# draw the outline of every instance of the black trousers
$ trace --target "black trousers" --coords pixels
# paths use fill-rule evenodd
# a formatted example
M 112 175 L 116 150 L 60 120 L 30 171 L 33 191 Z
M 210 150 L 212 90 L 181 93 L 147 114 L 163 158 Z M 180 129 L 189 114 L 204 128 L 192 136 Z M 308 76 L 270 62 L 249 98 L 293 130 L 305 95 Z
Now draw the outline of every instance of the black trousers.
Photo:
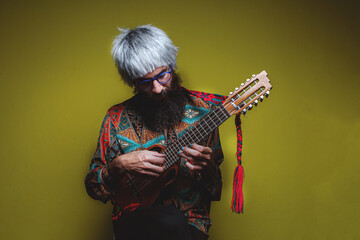
M 187 240 L 205 240 L 209 237 L 196 228 L 188 224 L 184 215 L 177 209 L 173 207 L 156 206 L 154 207 L 138 209 L 128 213 L 119 218 L 114 224 L 114 228 L 115 240 Z

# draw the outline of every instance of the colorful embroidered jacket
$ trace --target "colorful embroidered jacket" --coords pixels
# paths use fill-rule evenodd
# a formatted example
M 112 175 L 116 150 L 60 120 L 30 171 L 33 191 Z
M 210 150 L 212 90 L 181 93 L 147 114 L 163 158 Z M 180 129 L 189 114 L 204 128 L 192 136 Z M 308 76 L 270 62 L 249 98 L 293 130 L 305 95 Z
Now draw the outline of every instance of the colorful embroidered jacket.
M 142 150 L 156 144 L 160 144 L 166 146 L 172 141 L 182 136 L 190 127 L 194 125 L 213 108 L 220 104 L 222 99 L 219 95 L 201 93 L 199 98 L 199 92 L 192 92 L 191 97 L 194 103 L 186 105 L 184 116 L 180 124 L 179 124 L 165 134 L 160 134 L 149 130 L 143 125 L 141 120 L 134 112 L 132 105 L 133 98 L 112 107 L 108 110 L 101 127 L 99 136 L 97 149 L 91 162 L 90 169 L 85 181 L 87 191 L 90 196 L 105 203 L 109 200 L 113 202 L 113 193 L 111 188 L 108 183 L 109 176 L 108 171 L 108 166 L 112 159 L 116 156 L 116 152 L 123 154 L 138 150 Z M 207 234 L 211 223 L 209 215 L 210 206 L 210 202 L 214 200 L 220 200 L 222 181 L 221 174 L 219 166 L 223 160 L 223 155 L 220 143 L 218 130 L 216 129 L 208 138 L 203 141 L 202 145 L 212 147 L 214 154 L 214 160 L 216 164 L 216 168 L 215 175 L 210 179 L 205 179 L 201 175 L 195 174 L 185 165 L 185 160 L 181 158 L 180 165 L 180 170 L 174 185 L 165 193 L 160 195 L 157 203 L 163 205 L 171 205 L 180 209 L 186 217 L 189 223 Z M 113 217 L 114 222 L 123 212 L 132 208 L 124 209 L 120 209 L 114 204 Z

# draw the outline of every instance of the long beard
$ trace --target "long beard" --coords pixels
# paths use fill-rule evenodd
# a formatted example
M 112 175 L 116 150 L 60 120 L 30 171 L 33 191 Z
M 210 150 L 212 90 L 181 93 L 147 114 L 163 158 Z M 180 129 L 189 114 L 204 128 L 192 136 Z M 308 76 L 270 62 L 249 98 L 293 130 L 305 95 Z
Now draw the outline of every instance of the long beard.
M 184 115 L 184 110 L 187 102 L 191 101 L 189 94 L 186 89 L 180 87 L 180 78 L 178 75 L 174 74 L 172 81 L 171 87 L 169 90 L 165 91 L 159 94 L 165 96 L 162 100 L 157 100 L 157 95 L 148 96 L 147 94 L 140 92 L 135 96 L 134 103 L 135 111 L 141 118 L 146 128 L 156 132 L 162 132 L 166 129 L 173 127 L 180 123 Z

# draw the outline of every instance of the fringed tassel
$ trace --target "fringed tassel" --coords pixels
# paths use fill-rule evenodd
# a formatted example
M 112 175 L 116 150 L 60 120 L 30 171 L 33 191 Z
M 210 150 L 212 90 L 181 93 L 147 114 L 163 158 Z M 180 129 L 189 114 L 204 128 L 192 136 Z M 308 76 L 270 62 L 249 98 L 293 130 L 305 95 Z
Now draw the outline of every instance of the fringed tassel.
M 233 212 L 238 213 L 242 213 L 243 211 L 244 200 L 243 197 L 243 189 L 242 189 L 244 177 L 244 170 L 242 166 L 241 166 L 242 144 L 242 137 L 241 124 L 240 115 L 237 115 L 235 119 L 235 123 L 237 132 L 237 157 L 238 165 L 235 170 L 234 174 L 233 187 L 233 191 L 232 204 L 231 208 Z
M 242 166 L 240 165 L 238 165 L 235 170 L 234 175 L 233 191 L 232 202 L 232 211 L 236 213 L 242 213 L 243 211 L 243 202 L 244 204 L 243 197 L 243 193 L 242 188 L 244 176 L 244 171 Z

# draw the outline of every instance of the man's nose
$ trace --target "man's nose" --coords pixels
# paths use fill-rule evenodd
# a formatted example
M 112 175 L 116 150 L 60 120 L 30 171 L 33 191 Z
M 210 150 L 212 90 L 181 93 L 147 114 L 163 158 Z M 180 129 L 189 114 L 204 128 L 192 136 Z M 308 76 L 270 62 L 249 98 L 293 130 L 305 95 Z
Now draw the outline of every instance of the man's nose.
M 165 87 L 156 80 L 153 81 L 153 86 L 152 91 L 153 93 L 160 94 L 164 88 Z

